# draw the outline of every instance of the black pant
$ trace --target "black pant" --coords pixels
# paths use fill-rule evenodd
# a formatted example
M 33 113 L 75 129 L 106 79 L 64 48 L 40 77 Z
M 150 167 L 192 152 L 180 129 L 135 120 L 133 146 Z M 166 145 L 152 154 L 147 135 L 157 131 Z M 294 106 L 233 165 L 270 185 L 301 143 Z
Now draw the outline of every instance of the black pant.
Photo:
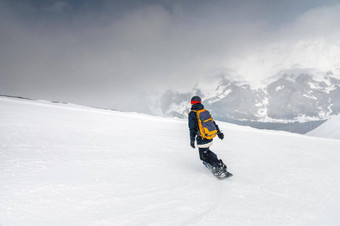
M 217 155 L 208 148 L 199 148 L 199 152 L 200 158 L 201 160 L 210 164 L 210 165 L 214 167 L 218 167 L 219 165 L 219 158 L 218 160 Z

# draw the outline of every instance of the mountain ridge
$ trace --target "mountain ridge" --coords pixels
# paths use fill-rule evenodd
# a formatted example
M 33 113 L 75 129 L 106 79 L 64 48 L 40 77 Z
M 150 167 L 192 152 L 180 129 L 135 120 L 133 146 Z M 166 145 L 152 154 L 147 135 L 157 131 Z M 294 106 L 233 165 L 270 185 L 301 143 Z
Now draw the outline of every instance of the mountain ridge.
M 333 76 L 331 72 L 326 73 L 322 76 L 299 72 L 301 73 L 287 73 L 272 81 L 263 87 L 254 89 L 248 84 L 243 81 L 236 81 L 224 76 L 219 75 L 218 79 L 209 84 L 206 82 L 197 83 L 190 92 L 182 93 L 169 90 L 163 93 L 160 98 L 160 104 L 157 111 L 165 115 L 185 118 L 190 108 L 189 100 L 191 96 L 198 95 L 202 97 L 203 103 L 213 114 L 216 119 L 224 121 L 254 122 L 273 123 L 290 123 L 323 122 L 331 117 L 340 113 L 340 80 Z

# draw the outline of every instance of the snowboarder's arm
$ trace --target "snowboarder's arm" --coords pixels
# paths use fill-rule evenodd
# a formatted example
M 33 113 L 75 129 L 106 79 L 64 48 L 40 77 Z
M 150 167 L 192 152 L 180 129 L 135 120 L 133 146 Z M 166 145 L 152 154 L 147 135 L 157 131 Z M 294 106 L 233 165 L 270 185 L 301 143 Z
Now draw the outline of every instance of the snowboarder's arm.
M 189 113 L 188 119 L 188 123 L 190 134 L 190 142 L 195 141 L 196 134 L 198 129 L 195 121 L 196 120 L 195 115 L 195 111 L 194 113 L 193 111 Z
M 220 130 L 218 126 L 215 122 L 214 120 L 214 122 L 215 126 L 218 132 L 217 131 L 217 136 L 222 140 L 224 137 L 224 135 Z
M 220 133 L 221 133 L 220 129 L 219 128 L 215 121 L 213 121 L 214 124 L 219 134 Z

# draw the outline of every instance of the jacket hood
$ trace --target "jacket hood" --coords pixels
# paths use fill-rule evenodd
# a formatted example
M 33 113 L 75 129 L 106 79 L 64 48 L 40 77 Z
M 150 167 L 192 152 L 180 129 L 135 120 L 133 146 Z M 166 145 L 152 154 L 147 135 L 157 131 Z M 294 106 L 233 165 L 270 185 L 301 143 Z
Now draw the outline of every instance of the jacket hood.
M 200 110 L 204 108 L 204 107 L 201 103 L 197 103 L 197 104 L 192 105 L 191 110 Z

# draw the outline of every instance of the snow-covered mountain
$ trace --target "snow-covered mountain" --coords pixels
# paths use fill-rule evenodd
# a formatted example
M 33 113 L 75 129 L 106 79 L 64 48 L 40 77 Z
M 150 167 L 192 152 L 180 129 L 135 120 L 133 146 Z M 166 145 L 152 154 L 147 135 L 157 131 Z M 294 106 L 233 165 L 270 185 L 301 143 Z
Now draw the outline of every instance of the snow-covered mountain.
M 190 107 L 189 100 L 191 95 L 202 95 L 205 106 L 211 110 L 217 119 L 229 122 L 254 126 L 258 128 L 277 128 L 302 133 L 309 131 L 316 127 L 329 118 L 340 113 L 340 42 L 334 37 L 291 40 L 284 31 L 281 39 L 249 49 L 244 53 L 240 52 L 225 60 L 219 70 L 213 73 L 218 76 L 207 76 L 205 80 L 200 80 L 196 85 L 190 84 L 185 92 L 168 91 L 161 97 L 157 108 L 155 104 L 150 108 L 158 114 L 185 117 Z M 169 101 L 162 102 L 165 99 Z
M 171 91 L 167 91 L 160 99 L 158 111 L 169 116 L 186 117 L 190 107 L 189 101 L 191 96 L 196 95 L 202 96 L 205 106 L 212 111 L 216 119 L 226 121 L 252 122 L 283 123 L 308 122 L 322 122 L 330 117 L 330 116 L 340 114 L 340 80 L 336 78 L 330 73 L 319 74 L 312 71 L 305 70 L 303 71 L 288 71 L 271 78 L 267 85 L 261 88 L 255 89 L 245 82 L 235 81 L 228 76 L 220 75 L 197 84 L 188 93 L 180 93 Z
M 326 122 L 324 123 L 320 126 L 313 130 L 306 134 L 308 135 L 318 137 L 328 138 L 339 139 L 340 141 L 340 115 L 339 115 L 330 119 Z
M 322 139 L 284 132 L 266 131 L 219 122 L 219 126 L 225 132 L 225 140 L 215 140 L 212 148 L 227 164 L 234 177 L 221 181 L 216 179 L 200 162 L 197 151 L 189 147 L 189 138 L 186 120 L 104 110 L 67 104 L 0 97 L 0 226 L 33 225 L 130 225 L 217 225 L 339 225 L 340 197 L 340 179 L 338 175 L 340 168 L 340 140 Z

